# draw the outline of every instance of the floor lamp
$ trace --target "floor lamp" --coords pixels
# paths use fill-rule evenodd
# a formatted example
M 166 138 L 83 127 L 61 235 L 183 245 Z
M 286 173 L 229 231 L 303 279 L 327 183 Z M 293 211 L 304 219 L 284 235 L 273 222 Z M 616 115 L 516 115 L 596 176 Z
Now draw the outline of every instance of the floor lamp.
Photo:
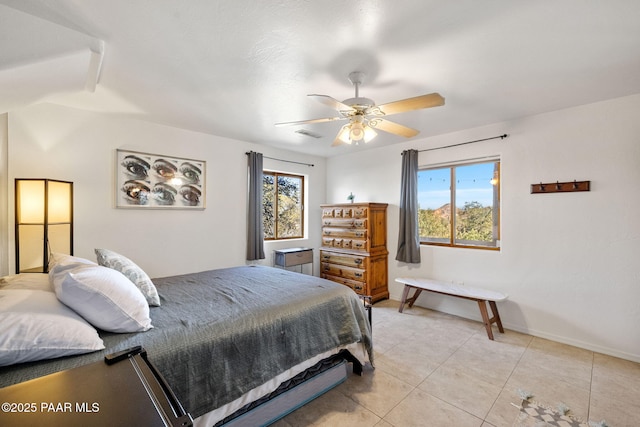
M 49 273 L 50 253 L 61 253 L 73 255 L 73 182 L 45 179 L 15 179 L 15 231 L 16 273 L 34 272 L 39 273 Z

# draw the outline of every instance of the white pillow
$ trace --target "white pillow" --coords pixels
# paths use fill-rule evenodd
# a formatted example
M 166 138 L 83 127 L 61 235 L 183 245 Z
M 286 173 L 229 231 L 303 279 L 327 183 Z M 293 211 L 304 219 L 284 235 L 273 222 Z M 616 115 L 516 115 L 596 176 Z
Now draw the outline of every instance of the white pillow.
M 87 259 L 79 257 L 66 254 L 58 253 L 52 253 L 49 262 L 49 272 L 54 267 L 58 265 L 86 264 L 89 265 L 97 265 L 96 263 Z
M 83 265 L 61 266 L 57 265 L 52 271 L 53 285 L 58 299 L 78 313 L 94 326 L 103 330 L 120 333 L 145 331 L 151 328 L 151 320 L 149 316 L 149 307 L 143 295 L 135 285 L 121 273 L 109 268 L 96 265 Z
M 52 292 L 12 289 L 14 290 L 0 290 L 0 323 L 2 330 L 0 334 L 0 366 L 4 366 L 26 362 L 78 354 L 104 349 L 104 345 L 96 330 L 77 314 L 60 302 Z
M 16 275 L 5 276 L 0 278 L 0 289 L 24 289 L 39 290 L 53 292 L 53 289 L 51 285 L 47 274 L 39 273 L 21 273 Z
M 110 268 L 114 269 L 122 273 L 135 284 L 145 297 L 150 306 L 160 306 L 160 301 L 157 289 L 149 277 L 139 266 L 129 259 L 122 255 L 106 249 L 95 249 L 95 253 L 97 257 L 98 264 Z

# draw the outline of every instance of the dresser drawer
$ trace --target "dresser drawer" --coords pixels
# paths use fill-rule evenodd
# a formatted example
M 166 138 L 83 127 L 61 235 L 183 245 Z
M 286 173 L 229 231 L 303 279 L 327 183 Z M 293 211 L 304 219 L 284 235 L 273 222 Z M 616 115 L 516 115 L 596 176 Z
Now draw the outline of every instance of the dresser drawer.
M 352 240 L 350 239 L 342 239 L 342 243 L 341 248 L 346 249 L 351 249 L 352 245 Z
M 361 295 L 367 295 L 366 287 L 365 283 L 343 278 L 341 277 L 329 275 L 324 273 L 320 275 L 322 278 L 336 282 L 349 287 L 357 293 Z
M 355 227 L 355 220 L 351 218 L 323 218 L 322 222 L 323 226 L 331 226 L 336 227 L 351 228 Z M 357 221 L 363 221 L 362 219 Z M 363 228 L 362 226 L 358 228 Z
M 367 208 L 365 207 L 356 207 L 358 208 L 353 208 L 351 213 L 353 218 L 366 218 L 367 216 Z
M 368 242 L 369 241 L 365 240 L 352 239 L 351 242 L 351 248 L 355 250 L 359 250 L 368 251 L 369 249 Z
M 365 281 L 365 276 L 366 270 L 362 269 L 323 262 L 321 265 L 321 270 L 324 274 L 328 274 L 333 276 L 337 276 L 354 280 L 359 281 Z
M 350 218 L 323 218 L 322 223 L 323 226 L 335 227 L 346 228 L 350 228 L 367 229 L 367 219 L 363 218 L 358 219 Z
M 329 237 L 322 237 L 322 246 L 327 247 L 333 247 L 335 238 Z
M 365 218 L 356 218 L 354 219 L 353 220 L 353 226 L 356 228 L 362 229 L 366 229 L 367 227 L 367 219 Z
M 364 269 L 366 270 L 368 258 L 363 256 L 359 256 L 339 253 L 325 252 L 321 252 L 321 261 L 325 263 L 337 264 L 342 265 Z
M 323 227 L 322 233 L 325 237 L 329 236 L 342 237 L 363 239 L 367 239 L 367 231 L 363 229 L 353 229 L 333 227 Z

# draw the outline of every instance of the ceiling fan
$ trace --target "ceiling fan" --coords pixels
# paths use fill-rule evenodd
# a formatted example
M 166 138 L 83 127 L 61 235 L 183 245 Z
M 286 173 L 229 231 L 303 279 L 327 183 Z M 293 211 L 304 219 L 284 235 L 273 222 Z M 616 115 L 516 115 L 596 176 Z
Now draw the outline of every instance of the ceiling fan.
M 332 145 L 336 146 L 344 143 L 349 144 L 362 142 L 368 142 L 376 136 L 378 130 L 409 138 L 417 135 L 419 131 L 385 119 L 382 117 L 404 112 L 444 105 L 444 98 L 437 93 L 423 95 L 380 105 L 376 105 L 373 100 L 359 96 L 359 87 L 364 78 L 365 74 L 357 71 L 349 74 L 349 79 L 355 88 L 355 97 L 347 99 L 341 102 L 327 95 L 310 94 L 308 96 L 338 111 L 339 116 L 290 122 L 276 123 L 276 126 L 284 126 L 328 122 L 342 120 L 346 120 L 350 122 L 341 128 Z

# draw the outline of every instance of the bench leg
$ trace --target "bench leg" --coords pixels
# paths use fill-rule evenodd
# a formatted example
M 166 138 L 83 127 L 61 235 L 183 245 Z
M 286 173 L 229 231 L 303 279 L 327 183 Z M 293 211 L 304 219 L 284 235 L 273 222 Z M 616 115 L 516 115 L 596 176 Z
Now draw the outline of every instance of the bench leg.
M 477 300 L 480 310 L 485 328 L 487 332 L 489 339 L 493 340 L 494 339 L 491 326 L 495 322 L 500 333 L 504 333 L 504 331 L 499 314 L 496 303 L 495 301 L 488 301 L 490 307 L 492 312 L 493 317 L 489 318 L 488 310 L 487 309 L 485 300 Z
M 500 333 L 504 333 L 504 331 L 499 314 L 496 303 L 495 301 L 489 301 L 490 306 L 494 317 L 494 321 L 497 325 Z
M 416 288 L 414 293 L 412 297 L 411 298 L 407 298 L 409 294 L 409 292 L 412 287 L 412 286 L 405 284 L 403 291 L 402 299 L 400 304 L 399 311 L 401 314 L 403 311 L 404 306 L 407 302 L 410 309 L 411 308 L 422 291 L 422 289 Z
M 403 311 L 403 309 L 407 299 L 410 288 L 410 286 L 405 284 L 402 297 L 400 304 L 399 311 L 401 314 Z
M 491 321 L 489 318 L 487 309 L 486 302 L 485 300 L 477 300 L 482 317 L 488 336 L 490 340 L 494 340 L 494 339 L 491 326 Z
M 422 289 L 416 288 L 414 293 L 412 297 L 409 300 L 409 308 L 411 308 L 414 304 L 417 299 L 421 293 L 422 291 Z

